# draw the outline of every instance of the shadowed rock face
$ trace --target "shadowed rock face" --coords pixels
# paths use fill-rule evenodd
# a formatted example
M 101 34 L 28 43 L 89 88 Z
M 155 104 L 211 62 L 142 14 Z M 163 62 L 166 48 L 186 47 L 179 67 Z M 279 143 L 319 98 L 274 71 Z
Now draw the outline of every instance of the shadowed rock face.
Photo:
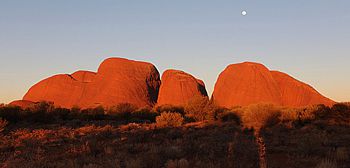
M 182 71 L 176 70 L 167 70 L 163 73 L 162 78 L 162 83 L 160 88 L 158 100 L 157 104 L 159 105 L 163 105 L 167 104 L 179 106 L 187 104 L 189 100 L 190 100 L 194 97 L 201 96 L 207 97 L 208 96 L 205 88 L 204 82 L 198 79 L 197 79 L 191 75 Z
M 149 63 L 136 61 L 120 58 L 109 58 L 102 62 L 97 73 L 86 71 L 78 71 L 70 75 L 57 75 L 46 79 L 31 87 L 23 99 L 35 102 L 42 101 L 47 101 L 54 102 L 55 106 L 59 106 L 69 108 L 76 106 L 83 108 L 95 107 L 99 105 L 107 107 L 113 106 L 122 103 L 130 103 L 139 107 L 150 106 L 156 103 L 160 82 L 159 73 L 155 66 Z
M 278 105 L 297 107 L 315 104 L 323 104 L 330 105 L 334 103 L 333 101 L 323 96 L 310 86 L 295 79 L 283 73 L 269 70 L 262 64 L 248 62 L 229 65 L 219 76 L 215 86 L 212 98 L 216 104 L 229 108 L 235 106 L 245 106 L 250 104 L 263 103 L 270 103 Z

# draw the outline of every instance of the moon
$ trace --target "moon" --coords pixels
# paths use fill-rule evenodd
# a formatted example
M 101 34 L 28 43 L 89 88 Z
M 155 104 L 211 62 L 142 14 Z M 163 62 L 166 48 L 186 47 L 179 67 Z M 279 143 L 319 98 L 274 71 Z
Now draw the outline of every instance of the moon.
M 240 13 L 244 16 L 248 15 L 246 14 L 248 13 L 244 10 Z

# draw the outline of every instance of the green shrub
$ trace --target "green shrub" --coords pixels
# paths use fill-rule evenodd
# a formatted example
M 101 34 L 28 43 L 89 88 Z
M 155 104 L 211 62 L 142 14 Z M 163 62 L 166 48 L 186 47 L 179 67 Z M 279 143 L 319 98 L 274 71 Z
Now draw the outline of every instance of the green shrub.
M 177 127 L 182 125 L 184 121 L 184 119 L 180 113 L 166 112 L 164 112 L 160 114 L 162 115 L 156 117 L 156 123 L 158 127 Z

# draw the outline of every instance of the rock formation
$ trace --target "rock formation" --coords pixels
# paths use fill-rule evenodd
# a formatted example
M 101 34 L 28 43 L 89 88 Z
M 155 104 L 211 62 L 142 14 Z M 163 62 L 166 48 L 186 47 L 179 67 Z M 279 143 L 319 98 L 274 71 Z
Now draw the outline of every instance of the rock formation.
M 156 103 L 160 82 L 159 73 L 155 66 L 149 63 L 119 58 L 109 58 L 102 62 L 97 73 L 86 71 L 78 71 L 70 75 L 65 74 L 61 75 L 56 75 L 46 79 L 36 84 L 31 88 L 29 90 L 23 99 L 35 102 L 42 101 L 47 101 L 54 102 L 54 105 L 69 108 L 76 106 L 83 108 L 95 107 L 101 105 L 105 107 L 108 107 L 116 105 L 120 103 L 128 103 L 133 104 L 139 107 L 150 106 Z
M 315 104 L 323 104 L 330 105 L 334 103 L 333 101 L 323 96 L 310 86 L 295 79 L 283 73 L 269 70 L 263 65 L 261 64 L 250 62 L 246 62 L 242 63 L 229 65 L 219 76 L 215 86 L 212 98 L 216 104 L 229 108 L 235 106 L 245 106 L 250 104 L 263 103 L 269 103 L 286 106 L 297 107 Z
M 176 70 L 167 70 L 163 73 L 162 78 L 162 83 L 160 88 L 158 100 L 157 104 L 159 105 L 163 105 L 168 104 L 178 106 L 186 105 L 191 98 L 198 96 L 202 96 L 207 97 L 207 93 L 203 81 L 197 79 L 191 75 L 182 71 Z
M 313 88 L 309 85 L 297 80 L 290 76 L 284 73 L 276 71 L 271 71 L 271 73 L 275 80 L 279 86 L 280 89 L 281 99 L 283 103 L 282 105 L 295 107 L 298 106 L 305 106 L 315 104 L 324 104 L 328 106 L 334 105 L 334 101 L 331 100 L 325 97 L 319 93 Z

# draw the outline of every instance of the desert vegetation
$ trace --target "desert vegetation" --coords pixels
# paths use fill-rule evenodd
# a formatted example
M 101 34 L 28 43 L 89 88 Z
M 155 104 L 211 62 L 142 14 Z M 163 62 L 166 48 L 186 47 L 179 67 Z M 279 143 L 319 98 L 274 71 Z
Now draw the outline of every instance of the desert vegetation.
M 244 107 L 221 108 L 207 99 L 196 98 L 183 107 L 177 107 L 169 105 L 157 106 L 153 108 L 137 108 L 133 105 L 124 103 L 108 108 L 99 107 L 87 109 L 81 109 L 77 107 L 70 109 L 55 107 L 51 103 L 45 102 L 38 103 L 26 109 L 6 105 L 0 106 L 0 167 L 170 167 L 259 167 L 263 164 L 259 161 L 260 153 L 257 138 L 261 137 L 264 141 L 266 163 L 268 167 L 347 167 L 350 163 L 349 153 L 350 147 L 350 107 L 348 103 L 339 103 L 330 107 L 323 105 L 316 105 L 300 108 L 293 108 L 281 107 L 269 104 L 256 104 Z

